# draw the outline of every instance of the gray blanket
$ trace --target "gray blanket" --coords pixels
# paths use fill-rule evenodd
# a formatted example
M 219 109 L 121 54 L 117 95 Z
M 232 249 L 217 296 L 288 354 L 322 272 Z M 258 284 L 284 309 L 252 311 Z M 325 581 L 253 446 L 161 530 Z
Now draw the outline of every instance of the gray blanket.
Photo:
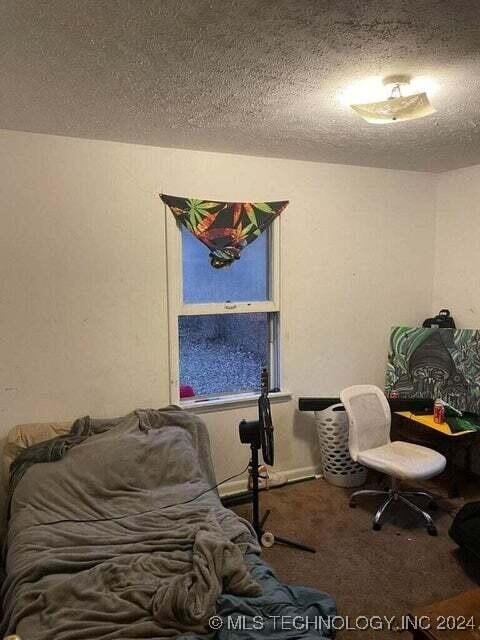
M 205 491 L 215 484 L 210 458 L 208 436 L 202 422 L 194 416 L 180 411 L 153 411 L 136 412 L 111 422 L 111 429 L 99 420 L 98 432 L 66 452 L 65 456 L 56 462 L 35 464 L 28 469 L 18 485 L 12 498 L 5 580 L 2 591 L 4 606 L 3 634 L 16 632 L 25 640 L 93 640 L 174 637 L 182 633 L 203 633 L 208 631 L 208 618 L 215 613 L 217 599 L 222 592 L 251 597 L 259 596 L 262 590 L 251 576 L 244 559 L 245 551 L 259 550 L 249 523 L 222 507 L 216 491 Z
M 9 475 L 7 521 L 9 515 L 11 500 L 15 491 L 16 487 L 27 470 L 34 464 L 45 462 L 54 462 L 63 458 L 69 449 L 81 443 L 92 435 L 112 428 L 122 418 L 106 421 L 97 421 L 86 416 L 75 421 L 71 427 L 70 432 L 36 444 L 28 447 L 17 447 L 16 456 L 11 465 Z

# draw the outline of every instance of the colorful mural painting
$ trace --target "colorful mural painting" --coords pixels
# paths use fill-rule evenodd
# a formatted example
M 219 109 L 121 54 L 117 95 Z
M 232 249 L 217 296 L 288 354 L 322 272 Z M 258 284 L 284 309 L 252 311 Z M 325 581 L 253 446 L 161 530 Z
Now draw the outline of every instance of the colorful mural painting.
M 401 399 L 441 399 L 462 411 L 480 414 L 480 330 L 424 328 L 393 327 L 391 333 L 385 385 L 387 395 L 393 392 Z

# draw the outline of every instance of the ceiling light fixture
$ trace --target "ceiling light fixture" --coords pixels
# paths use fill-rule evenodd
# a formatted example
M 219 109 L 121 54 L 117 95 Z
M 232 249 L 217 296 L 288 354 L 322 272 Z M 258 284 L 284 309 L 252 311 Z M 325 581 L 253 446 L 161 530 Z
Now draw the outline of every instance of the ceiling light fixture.
M 373 102 L 350 103 L 351 108 L 370 124 L 385 124 L 413 120 L 435 113 L 435 109 L 430 102 L 426 90 L 415 93 L 411 93 L 412 88 L 419 89 L 419 82 L 411 83 L 410 76 L 400 75 L 391 75 L 382 80 L 383 91 L 387 94 L 385 99 Z M 378 95 L 378 82 L 374 92 Z M 370 84 L 373 88 L 374 83 L 371 78 Z

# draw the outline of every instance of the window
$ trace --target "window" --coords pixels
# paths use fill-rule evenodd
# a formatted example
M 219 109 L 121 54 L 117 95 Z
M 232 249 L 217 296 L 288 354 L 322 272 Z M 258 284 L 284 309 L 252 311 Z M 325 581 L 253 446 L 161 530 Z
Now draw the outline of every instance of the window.
M 279 325 L 279 223 L 278 219 L 242 253 L 241 258 L 228 268 L 216 269 L 211 267 L 208 256 L 209 250 L 182 226 L 178 224 L 167 209 L 167 219 L 171 392 L 171 402 L 216 400 L 230 396 L 240 397 L 257 393 L 260 388 L 260 371 L 265 366 L 270 370 L 270 388 L 279 391 L 279 368 L 278 363 Z
M 267 300 L 269 296 L 269 268 L 268 231 L 264 233 L 243 252 L 240 259 L 231 266 L 220 269 L 213 269 L 207 258 L 209 252 L 207 248 L 187 230 L 182 225 L 181 229 L 183 285 L 183 300 L 184 304 L 197 303 L 224 303 L 228 301 L 242 302 Z
M 179 317 L 179 346 L 180 384 L 186 387 L 191 387 L 198 397 L 221 394 L 234 394 L 254 391 L 259 387 L 260 370 L 270 363 L 269 345 L 270 341 L 270 319 L 267 313 L 247 313 L 242 314 L 189 315 Z

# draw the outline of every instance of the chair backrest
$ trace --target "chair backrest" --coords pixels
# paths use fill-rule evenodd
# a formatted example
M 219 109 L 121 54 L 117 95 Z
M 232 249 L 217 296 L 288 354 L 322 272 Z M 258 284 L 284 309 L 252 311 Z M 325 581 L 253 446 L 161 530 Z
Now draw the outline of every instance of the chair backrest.
M 349 421 L 349 448 L 352 459 L 356 462 L 359 452 L 390 443 L 391 410 L 385 395 L 380 388 L 372 385 L 357 385 L 345 389 L 340 393 L 340 398 L 345 408 Z

